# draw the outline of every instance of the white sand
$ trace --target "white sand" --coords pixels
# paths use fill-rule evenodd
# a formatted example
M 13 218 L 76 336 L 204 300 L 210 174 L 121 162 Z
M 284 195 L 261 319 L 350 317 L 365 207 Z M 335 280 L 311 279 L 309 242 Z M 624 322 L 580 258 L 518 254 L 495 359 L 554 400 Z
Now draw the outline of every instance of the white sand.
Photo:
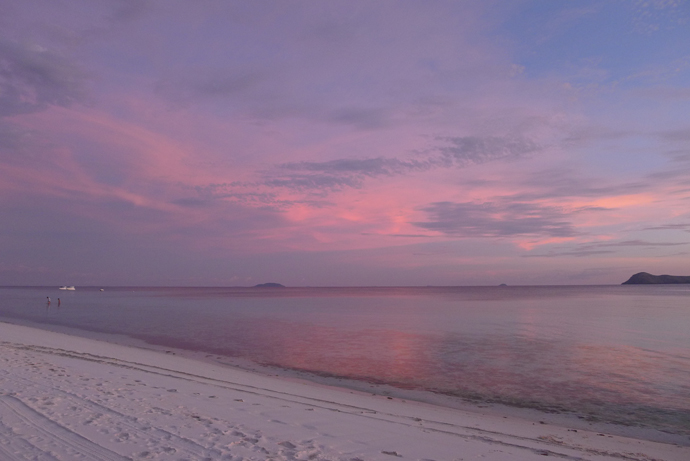
M 482 414 L 266 376 L 153 351 L 128 347 L 0 322 L 0 460 L 119 460 L 123 459 L 208 460 L 449 460 L 524 461 L 552 456 L 572 460 L 641 460 L 690 461 L 690 448 L 526 421 L 510 416 Z

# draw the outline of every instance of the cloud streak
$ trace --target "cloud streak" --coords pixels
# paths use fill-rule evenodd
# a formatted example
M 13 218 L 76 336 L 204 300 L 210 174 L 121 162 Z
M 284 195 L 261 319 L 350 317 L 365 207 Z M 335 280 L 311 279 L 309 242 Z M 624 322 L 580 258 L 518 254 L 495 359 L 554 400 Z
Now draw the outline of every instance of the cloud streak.
M 451 166 L 476 165 L 492 161 L 516 159 L 539 151 L 543 148 L 534 141 L 521 137 L 498 137 L 494 136 L 488 137 L 468 136 L 464 137 L 452 137 L 438 138 L 451 144 L 437 149 L 441 154 L 441 161 Z
M 87 95 L 86 73 L 72 62 L 57 53 L 38 45 L 33 45 L 0 39 L 0 117 L 4 117 L 40 111 L 52 105 L 65 106 L 84 101 Z
M 556 207 L 528 203 L 498 202 L 472 203 L 437 202 L 422 208 L 428 217 L 427 221 L 412 223 L 418 227 L 451 236 L 468 237 L 487 237 L 491 238 L 502 237 L 528 236 L 572 237 L 579 235 L 568 215 Z
M 623 250 L 631 248 L 637 248 L 651 251 L 660 249 L 671 248 L 690 245 L 690 241 L 686 242 L 652 242 L 640 240 L 627 240 L 629 241 L 609 242 L 598 242 L 578 244 L 569 249 L 557 248 L 541 254 L 527 254 L 521 256 L 531 258 L 551 258 L 567 256 L 576 257 L 585 257 L 599 255 L 615 254 L 619 250 Z
M 279 164 L 277 168 L 267 173 L 264 184 L 270 187 L 284 188 L 302 191 L 310 190 L 337 191 L 346 188 L 361 188 L 367 178 L 390 177 L 430 171 L 438 169 L 463 168 L 490 162 L 515 160 L 538 152 L 542 149 L 540 145 L 529 139 L 514 137 L 489 137 L 467 136 L 465 137 L 437 137 L 435 141 L 440 141 L 442 145 L 432 147 L 412 158 L 405 159 L 380 157 L 359 159 L 345 158 L 320 162 L 304 161 Z M 286 174 L 282 171 L 291 172 Z

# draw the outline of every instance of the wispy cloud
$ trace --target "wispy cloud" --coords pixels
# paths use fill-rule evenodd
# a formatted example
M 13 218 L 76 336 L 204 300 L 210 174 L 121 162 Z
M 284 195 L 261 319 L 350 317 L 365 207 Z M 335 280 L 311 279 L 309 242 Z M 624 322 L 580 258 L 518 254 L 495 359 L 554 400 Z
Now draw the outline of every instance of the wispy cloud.
M 690 241 L 686 242 L 652 242 L 641 240 L 626 240 L 628 241 L 608 242 L 597 242 L 576 244 L 567 248 L 563 247 L 553 249 L 545 253 L 537 254 L 530 254 L 522 255 L 523 257 L 538 258 L 548 258 L 568 256 L 577 257 L 583 257 L 606 254 L 613 254 L 622 249 L 638 248 L 646 250 L 655 250 L 663 248 L 690 245 Z
M 311 162 L 307 161 L 284 163 L 267 172 L 264 184 L 268 186 L 304 191 L 308 190 L 335 191 L 345 188 L 360 188 L 366 179 L 384 176 L 388 177 L 448 168 L 463 168 L 490 162 L 514 160 L 541 150 L 541 146 L 530 139 L 515 137 L 489 137 L 468 136 L 464 137 L 436 137 L 434 146 L 407 159 L 381 157 L 356 159 L 344 158 L 321 162 Z
M 51 105 L 67 106 L 77 101 L 84 101 L 88 93 L 86 73 L 70 60 L 55 52 L 38 45 L 16 42 L 0 38 L 0 117 L 4 117 L 40 111 Z
M 19 153 L 25 150 L 27 146 L 27 141 L 33 137 L 36 133 L 34 131 L 20 128 L 8 123 L 0 122 L 0 156 L 3 153 Z
M 498 160 L 515 159 L 539 151 L 542 147 L 534 141 L 521 137 L 487 137 L 468 136 L 464 137 L 443 137 L 438 139 L 449 143 L 449 145 L 437 148 L 442 155 L 441 160 L 450 166 L 461 166 L 479 164 Z
M 360 129 L 369 130 L 377 129 L 385 127 L 390 123 L 391 119 L 389 112 L 381 108 L 350 107 L 335 110 L 329 114 L 329 120 L 338 123 L 348 124 Z
M 158 94 L 180 107 L 188 107 L 193 103 L 199 101 L 207 101 L 231 100 L 235 98 L 244 99 L 255 91 L 261 91 L 260 86 L 268 77 L 265 72 L 255 68 L 246 68 L 241 70 L 231 69 L 220 69 L 216 70 L 200 69 L 198 70 L 208 75 L 202 77 L 167 76 L 154 83 L 154 90 Z
M 439 232 L 446 235 L 464 237 L 497 237 L 530 236 L 572 237 L 578 234 L 568 214 L 556 207 L 529 203 L 520 203 L 506 201 L 480 203 L 466 202 L 462 203 L 450 202 L 443 202 L 433 203 L 421 209 L 429 216 L 427 221 L 411 223 L 417 226 L 429 230 Z
M 635 31 L 644 34 L 652 34 L 661 30 L 687 25 L 690 21 L 690 11 L 688 11 L 688 6 L 686 0 L 635 0 L 631 2 L 635 13 L 633 22 Z
M 660 137 L 671 141 L 680 142 L 690 142 L 690 126 L 682 129 L 671 130 L 660 133 Z
M 648 227 L 644 227 L 643 230 L 682 230 L 690 232 L 690 223 L 669 223 L 671 224 L 666 224 L 655 226 Z
M 415 171 L 425 171 L 431 168 L 434 162 L 427 160 L 422 161 L 416 160 L 405 161 L 394 158 L 382 158 L 357 159 L 340 159 L 323 162 L 299 162 L 280 164 L 278 168 L 287 170 L 300 171 L 305 171 L 330 174 L 334 175 L 345 174 L 353 174 L 371 177 L 397 175 Z

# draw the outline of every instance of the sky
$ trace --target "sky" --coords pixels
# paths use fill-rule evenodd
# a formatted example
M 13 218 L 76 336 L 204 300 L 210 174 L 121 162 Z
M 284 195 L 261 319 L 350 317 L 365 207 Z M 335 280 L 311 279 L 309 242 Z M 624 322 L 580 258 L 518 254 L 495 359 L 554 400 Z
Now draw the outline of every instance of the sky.
M 126 285 L 247 286 L 272 281 L 290 286 L 529 285 L 619 284 L 636 272 L 690 275 L 690 0 L 252 1 L 196 0 L 0 0 L 0 285 Z

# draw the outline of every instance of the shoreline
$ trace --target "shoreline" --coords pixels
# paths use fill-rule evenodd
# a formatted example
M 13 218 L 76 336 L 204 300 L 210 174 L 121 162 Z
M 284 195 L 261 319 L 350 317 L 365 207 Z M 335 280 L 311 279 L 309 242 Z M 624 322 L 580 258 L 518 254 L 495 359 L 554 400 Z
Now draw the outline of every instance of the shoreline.
M 690 435 L 667 432 L 650 426 L 636 426 L 607 422 L 595 417 L 589 417 L 571 412 L 547 410 L 531 407 L 509 405 L 501 403 L 482 401 L 471 401 L 464 398 L 443 393 L 426 390 L 399 387 L 389 384 L 325 374 L 319 374 L 309 371 L 289 369 L 276 365 L 265 365 L 256 363 L 244 358 L 230 357 L 202 351 L 198 351 L 162 344 L 158 344 L 126 335 L 78 329 L 73 327 L 51 324 L 44 324 L 22 319 L 11 321 L 5 319 L 0 322 L 15 325 L 121 346 L 146 350 L 185 358 L 215 366 L 220 366 L 273 378 L 293 381 L 308 385 L 313 384 L 360 392 L 369 395 L 408 400 L 471 413 L 492 415 L 497 417 L 508 416 L 535 424 L 546 423 L 577 430 L 586 430 L 649 441 L 690 447 Z
M 183 452 L 191 459 L 334 459 L 421 459 L 449 460 L 483 456 L 489 460 L 532 460 L 547 455 L 578 459 L 681 460 L 690 458 L 690 447 L 621 436 L 556 424 L 550 421 L 533 421 L 490 408 L 458 409 L 392 396 L 321 384 L 283 375 L 272 376 L 201 360 L 150 348 L 139 348 L 8 323 L 0 323 L 0 359 L 4 362 L 0 372 L 0 442 L 0 450 L 14 449 L 16 453 L 63 452 L 66 460 L 74 450 L 92 453 L 91 459 L 178 459 Z
M 475 413 L 514 417 L 534 423 L 544 422 L 574 429 L 602 432 L 608 434 L 634 438 L 656 442 L 690 446 L 690 434 L 667 432 L 651 426 L 639 426 L 613 423 L 571 412 L 549 410 L 526 406 L 513 406 L 508 404 L 478 400 L 474 401 L 440 392 L 411 388 L 405 388 L 364 379 L 357 379 L 333 375 L 320 374 L 309 371 L 285 368 L 278 365 L 260 364 L 247 359 L 222 355 L 149 342 L 144 339 L 121 334 L 84 330 L 68 326 L 38 323 L 23 319 L 16 319 L 12 322 L 5 318 L 0 323 L 22 326 L 110 344 L 170 354 L 215 366 L 227 367 L 274 378 L 292 380 L 306 384 L 315 384 L 355 391 L 373 395 L 416 401 L 442 407 Z

